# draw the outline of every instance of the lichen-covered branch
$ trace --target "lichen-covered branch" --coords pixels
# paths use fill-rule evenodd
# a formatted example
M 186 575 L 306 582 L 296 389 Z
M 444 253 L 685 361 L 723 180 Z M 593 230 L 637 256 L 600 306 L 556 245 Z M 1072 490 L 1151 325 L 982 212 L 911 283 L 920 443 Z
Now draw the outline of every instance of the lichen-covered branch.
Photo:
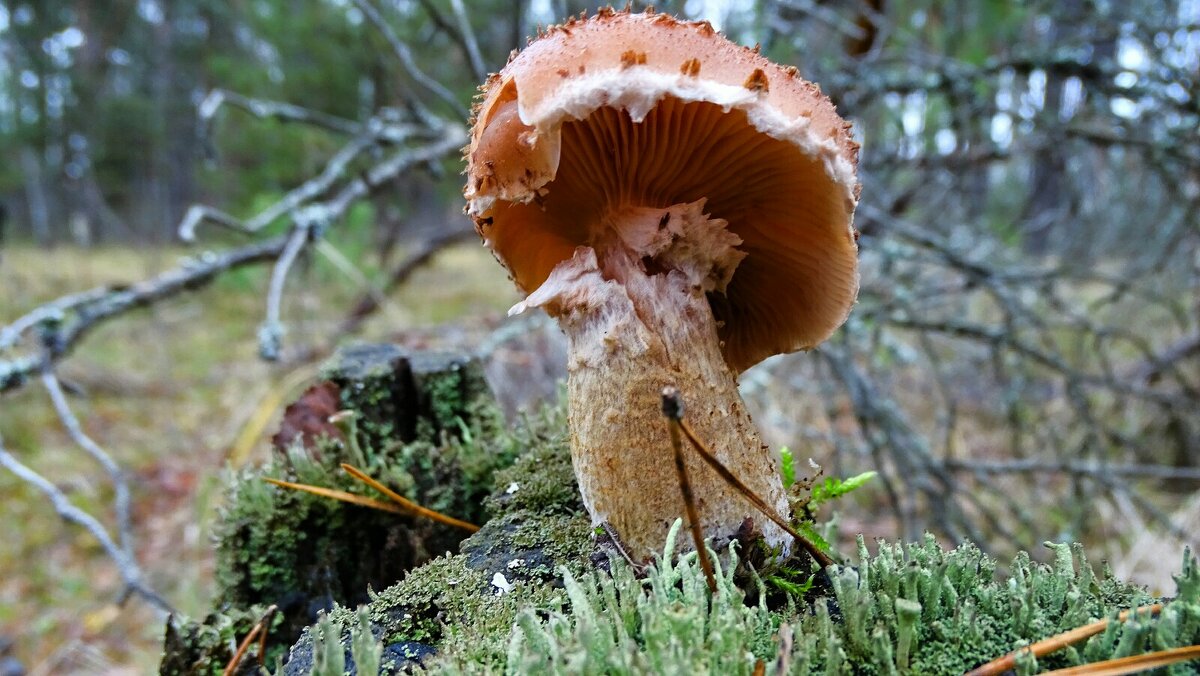
M 212 122 L 220 108 L 227 105 L 239 108 L 259 118 L 301 123 L 348 135 L 360 135 L 363 130 L 360 123 L 320 111 L 314 110 L 290 103 L 248 97 L 238 93 L 219 88 L 211 90 L 198 107 L 198 119 L 207 128 Z
M 64 358 L 93 330 L 104 323 L 133 310 L 150 306 L 182 293 L 204 287 L 228 271 L 277 259 L 286 243 L 286 237 L 277 237 L 218 253 L 207 252 L 189 259 L 179 266 L 151 278 L 123 287 L 101 288 L 71 298 L 71 302 L 51 301 L 48 305 L 62 313 L 37 309 L 30 314 L 41 318 L 35 323 L 27 323 L 27 330 L 38 328 L 40 348 L 30 354 L 0 361 L 0 394 L 23 386 L 27 378 Z

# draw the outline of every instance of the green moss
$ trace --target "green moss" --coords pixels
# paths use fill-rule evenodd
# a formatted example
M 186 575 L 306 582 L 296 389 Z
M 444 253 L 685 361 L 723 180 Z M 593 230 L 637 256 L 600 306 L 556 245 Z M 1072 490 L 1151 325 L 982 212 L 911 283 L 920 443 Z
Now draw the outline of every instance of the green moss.
M 524 451 L 512 466 L 493 473 L 491 495 L 485 502 L 491 517 L 480 531 L 462 542 L 460 554 L 442 556 L 409 572 L 402 581 L 371 597 L 369 609 L 372 625 L 385 645 L 429 645 L 437 647 L 436 668 L 502 667 L 508 648 L 510 630 L 520 613 L 531 608 L 559 610 L 567 600 L 561 589 L 560 569 L 579 576 L 592 569 L 593 535 L 574 483 L 562 410 L 554 409 L 527 418 L 508 433 L 493 436 L 488 444 L 497 453 Z M 312 636 L 309 632 L 292 651 L 302 662 L 311 652 Z M 342 607 L 333 612 L 333 621 L 349 627 L 350 609 Z M 484 443 L 469 434 L 462 443 Z
M 404 571 L 441 553 L 456 550 L 465 533 L 428 520 L 376 511 L 270 485 L 261 479 L 266 476 L 380 497 L 341 471 L 338 465 L 346 456 L 331 444 L 323 444 L 318 459 L 296 447 L 259 470 L 237 472 L 230 478 L 227 502 L 217 528 L 217 581 L 220 601 L 237 608 L 264 602 L 277 604 L 290 619 L 288 643 L 313 619 L 315 611 L 339 603 L 365 602 L 367 586 L 384 587 L 399 579 Z M 483 517 L 481 484 L 502 457 L 483 448 L 453 442 L 440 446 L 421 441 L 399 447 L 386 454 L 375 454 L 363 469 L 411 500 L 465 520 L 479 522 Z
M 527 417 L 511 433 L 511 444 L 520 454 L 512 466 L 498 470 L 494 477 L 495 489 L 487 499 L 486 508 L 495 515 L 520 511 L 581 513 L 584 509 L 576 483 L 571 461 L 564 406 L 543 409 L 537 416 Z
M 306 448 L 298 442 L 279 452 L 263 467 L 232 472 L 227 480 L 227 498 L 216 528 L 218 603 L 233 608 L 276 603 L 285 619 L 273 640 L 290 645 L 322 609 L 368 602 L 367 588 L 384 588 L 396 582 L 408 570 L 446 552 L 456 551 L 466 532 L 428 520 L 377 511 L 270 485 L 264 476 L 382 498 L 340 470 L 340 462 L 351 462 L 395 491 L 421 505 L 476 524 L 487 518 L 483 500 L 492 490 L 495 469 L 511 463 L 517 449 L 485 384 L 478 362 L 444 355 L 413 357 L 392 346 L 361 346 L 341 352 L 324 371 L 337 386 L 341 405 L 354 414 L 342 428 L 346 441 L 324 438 Z
M 505 421 L 496 406 L 479 363 L 471 358 L 447 353 L 410 352 L 392 344 L 361 344 L 344 347 L 323 369 L 323 376 L 339 386 L 342 406 L 347 409 L 361 412 L 357 427 L 358 440 L 363 447 L 384 451 L 395 445 L 420 440 L 438 444 L 446 437 L 461 438 L 468 433 L 462 421 L 472 421 L 490 438 L 502 432 Z

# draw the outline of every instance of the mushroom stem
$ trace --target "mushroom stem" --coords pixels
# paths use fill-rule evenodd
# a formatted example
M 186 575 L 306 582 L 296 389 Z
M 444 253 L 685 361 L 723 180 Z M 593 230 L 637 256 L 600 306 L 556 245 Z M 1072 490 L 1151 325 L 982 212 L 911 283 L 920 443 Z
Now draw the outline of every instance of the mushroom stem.
M 725 229 L 726 221 L 706 218 L 702 201 L 663 208 L 636 208 L 609 215 L 601 236 L 556 267 L 545 283 L 512 311 L 540 305 L 557 318 L 569 341 L 568 390 L 573 463 L 583 498 L 595 525 L 608 524 L 635 558 L 648 559 L 661 548 L 672 521 L 685 514 L 667 427 L 662 424 L 659 395 L 667 385 L 676 386 L 688 401 L 688 419 L 695 433 L 708 441 L 719 461 L 781 514 L 788 510 L 780 473 L 768 448 L 763 444 L 737 390 L 736 376 L 725 362 L 707 293 L 721 293 L 744 254 L 734 249 L 742 240 Z M 697 456 L 689 453 L 686 460 L 704 536 L 722 541 L 745 534 L 748 521 L 769 545 L 786 549 L 790 543 L 783 529 L 757 513 L 748 501 Z

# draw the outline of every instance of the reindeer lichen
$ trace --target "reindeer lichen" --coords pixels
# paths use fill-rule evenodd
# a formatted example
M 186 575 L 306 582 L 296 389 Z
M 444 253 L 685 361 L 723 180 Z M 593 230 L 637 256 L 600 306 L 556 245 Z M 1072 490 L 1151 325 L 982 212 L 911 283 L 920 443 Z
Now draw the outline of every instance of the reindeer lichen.
M 870 557 L 860 539 L 858 566 L 837 568 L 832 575 L 833 595 L 816 601 L 811 610 L 792 605 L 782 610 L 769 610 L 760 602 L 749 606 L 728 572 L 721 576 L 721 591 L 709 601 L 701 573 L 691 556 L 673 566 L 660 564 L 644 579 L 635 578 L 622 563 L 614 563 L 612 574 L 593 573 L 578 579 L 563 571 L 570 602 L 569 610 L 542 618 L 529 610 L 513 629 L 505 667 L 509 673 L 713 673 L 750 674 L 761 659 L 766 674 L 958 674 L 1029 643 L 1151 601 L 1146 594 L 1107 575 L 1097 579 L 1078 546 L 1056 545 L 1053 565 L 1034 563 L 1024 554 L 1016 558 L 1006 579 L 995 576 L 995 562 L 970 544 L 946 552 L 931 538 L 912 545 L 880 544 L 878 553 Z M 1200 643 L 1200 577 L 1195 558 L 1186 551 L 1177 594 L 1157 618 L 1145 616 L 1123 623 L 1111 623 L 1106 631 L 1081 644 L 1038 660 L 1026 658 L 1017 665 L 1021 674 Z M 1196 663 L 1169 668 L 1169 674 L 1193 674 Z

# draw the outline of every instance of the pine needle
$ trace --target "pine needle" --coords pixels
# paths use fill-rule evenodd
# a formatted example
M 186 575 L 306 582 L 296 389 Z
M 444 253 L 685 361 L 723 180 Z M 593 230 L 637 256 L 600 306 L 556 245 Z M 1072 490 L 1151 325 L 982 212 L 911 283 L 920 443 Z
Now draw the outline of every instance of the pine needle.
M 268 483 L 289 489 L 301 491 L 336 500 L 392 513 L 410 515 L 410 511 L 396 504 L 375 499 L 343 491 L 305 484 L 296 483 L 270 478 L 264 478 Z
M 278 608 L 272 603 L 267 609 L 259 620 L 238 646 L 234 654 L 223 671 L 223 676 L 232 676 L 236 671 L 247 650 L 256 637 L 260 637 L 258 659 L 261 666 L 265 657 L 265 644 L 268 631 L 267 626 L 268 621 Z
M 667 420 L 678 480 L 699 563 L 704 573 L 710 593 L 715 594 L 719 591 L 714 576 L 714 569 L 708 556 L 706 544 L 702 533 L 699 515 L 683 455 L 680 431 L 680 415 L 682 411 L 679 405 L 678 392 L 673 388 L 669 387 L 663 390 L 663 410 Z
M 1070 676 L 1121 676 L 1158 668 L 1195 659 L 1200 659 L 1200 645 L 1195 645 L 1100 662 L 1046 672 L 1045 675 Z
M 480 529 L 478 526 L 421 506 L 402 496 L 350 464 L 342 463 L 341 468 L 357 480 L 377 490 L 412 514 L 425 517 L 435 521 L 474 533 Z
M 685 420 L 681 418 L 678 423 L 688 440 L 703 460 L 713 468 L 726 482 L 737 490 L 757 509 L 786 532 L 798 543 L 824 568 L 835 565 L 835 561 L 827 554 L 798 532 L 764 500 L 755 493 L 731 471 L 722 464 L 716 456 L 695 434 Z
M 1041 657 L 1078 642 L 1105 630 L 1111 620 L 1104 619 L 1037 642 L 989 662 L 969 672 L 966 676 L 994 676 L 1015 669 L 1017 665 L 1017 656 L 1025 654 L 1031 654 L 1036 657 Z M 1147 614 L 1151 616 L 1156 615 L 1162 610 L 1162 604 L 1154 604 L 1120 612 L 1116 620 L 1123 623 L 1130 615 Z M 1071 672 L 1075 673 L 1092 673 L 1090 672 Z

